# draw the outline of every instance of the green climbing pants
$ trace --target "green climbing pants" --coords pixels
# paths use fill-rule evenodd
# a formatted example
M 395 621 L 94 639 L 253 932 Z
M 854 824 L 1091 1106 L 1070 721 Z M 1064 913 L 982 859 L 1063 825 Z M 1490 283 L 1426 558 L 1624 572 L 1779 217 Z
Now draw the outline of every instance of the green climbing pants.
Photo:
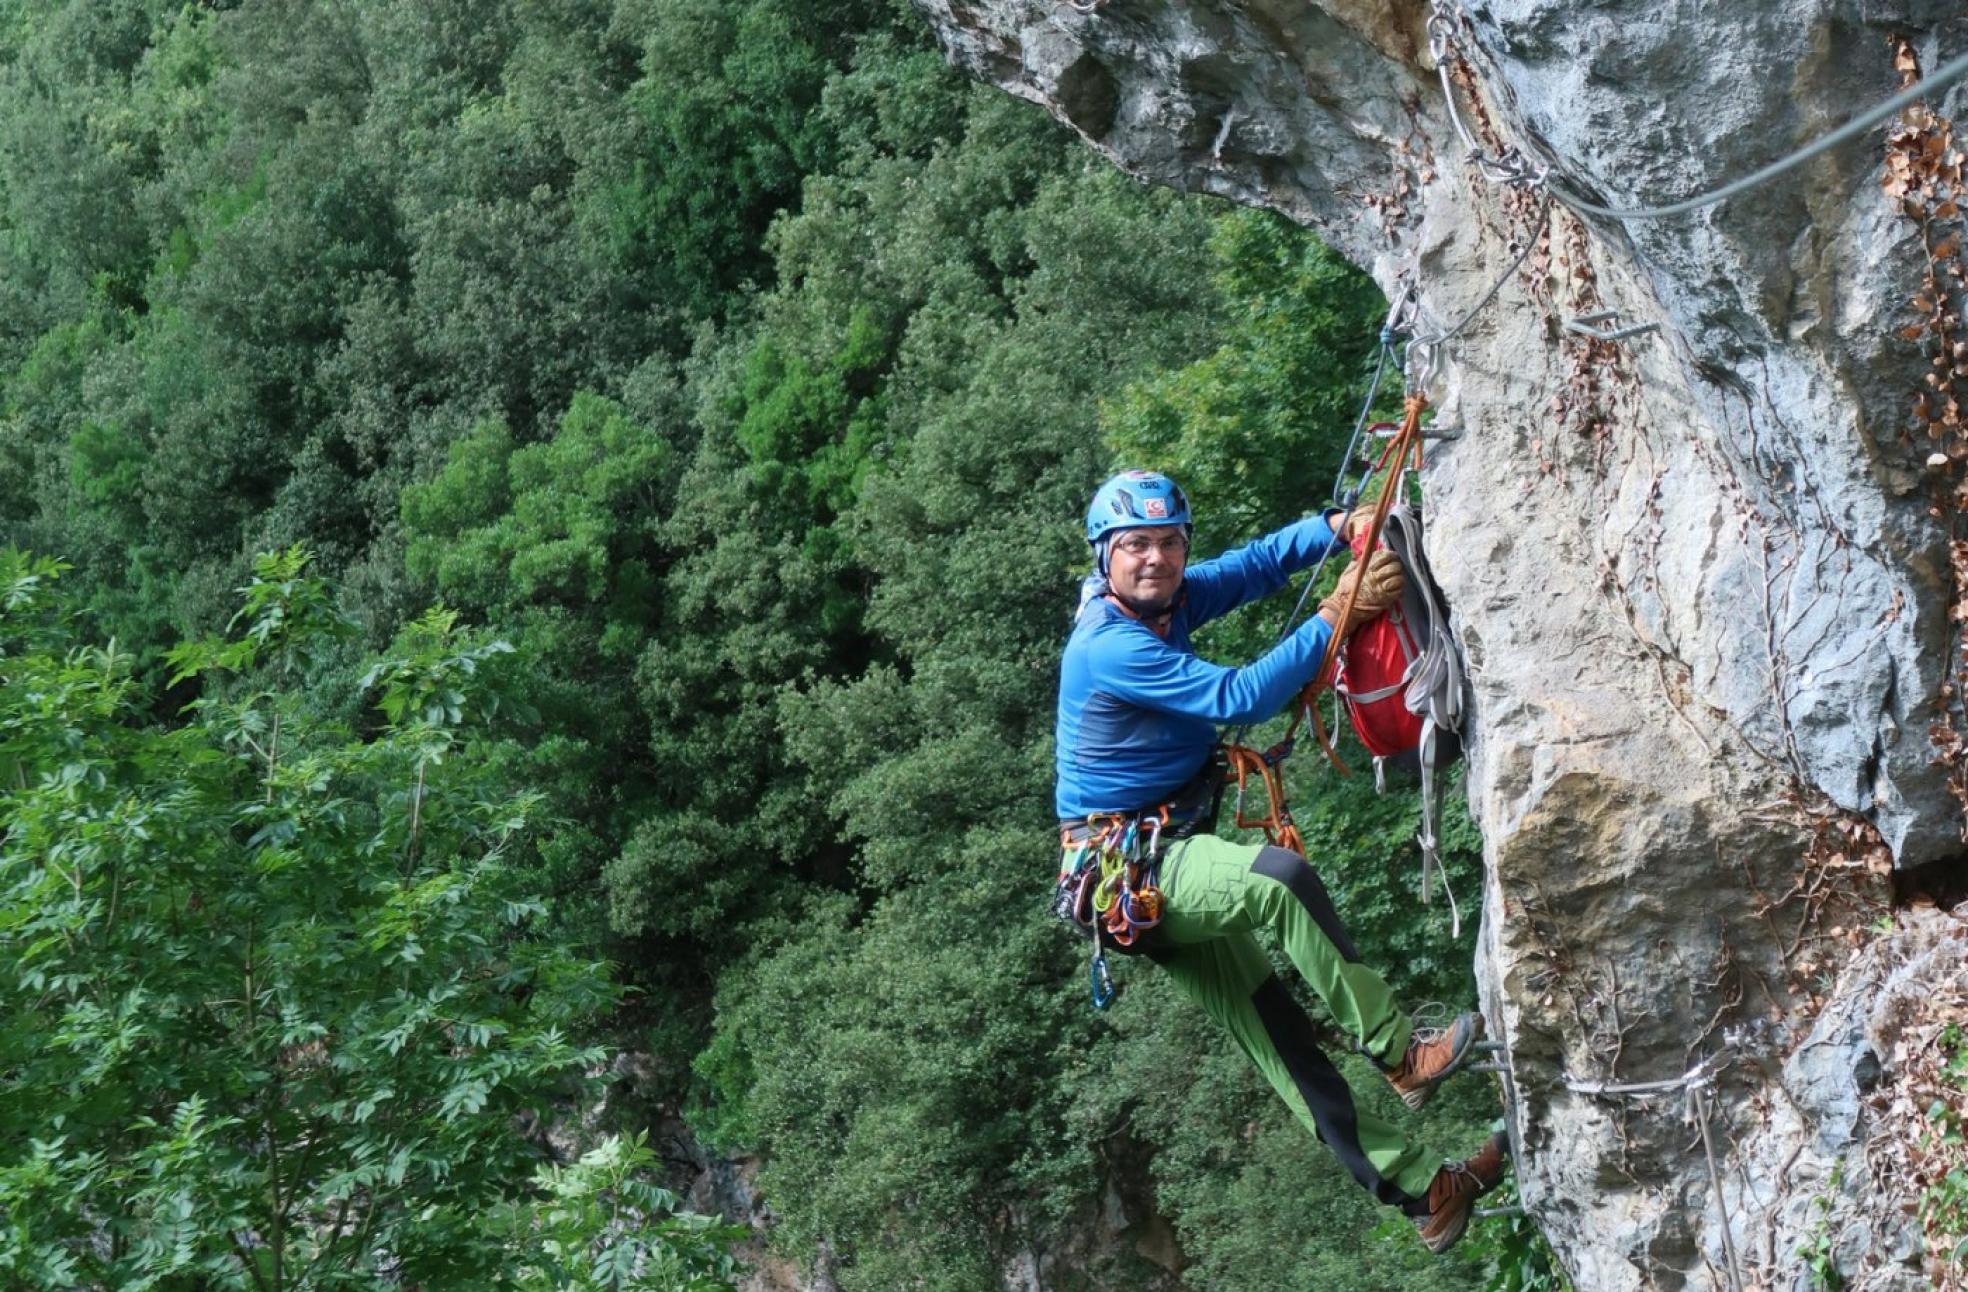
M 1334 1152 L 1357 1180 L 1383 1202 L 1412 1212 L 1422 1206 L 1441 1159 L 1405 1137 L 1397 1127 L 1357 1108 L 1345 1079 L 1317 1046 L 1313 1025 L 1276 975 L 1254 934 L 1259 927 L 1273 930 L 1289 958 L 1346 1033 L 1383 1069 L 1399 1064 L 1409 1041 L 1411 1022 L 1380 975 L 1361 962 L 1316 871 L 1298 854 L 1276 847 L 1232 843 L 1208 834 L 1170 843 L 1159 871 L 1165 906 L 1161 924 L 1145 938 L 1141 951 L 1169 971 L 1180 991 L 1223 1025 L 1300 1121 Z

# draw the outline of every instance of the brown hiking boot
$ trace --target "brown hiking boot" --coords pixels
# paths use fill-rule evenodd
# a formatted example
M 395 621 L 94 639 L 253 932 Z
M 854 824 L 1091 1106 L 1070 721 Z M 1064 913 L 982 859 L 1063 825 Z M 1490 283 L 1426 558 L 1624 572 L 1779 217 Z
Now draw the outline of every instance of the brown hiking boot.
M 1445 1164 L 1436 1174 L 1427 1194 L 1428 1213 L 1413 1217 L 1419 1235 L 1432 1254 L 1442 1254 L 1455 1244 L 1464 1234 L 1478 1199 L 1501 1182 L 1510 1165 L 1507 1137 L 1499 1131 L 1474 1155 L 1462 1162 Z
M 1458 1070 L 1469 1056 L 1483 1029 L 1481 1016 L 1463 1012 L 1449 1026 L 1441 1028 L 1415 1028 L 1400 1064 L 1386 1074 L 1388 1079 L 1409 1109 L 1421 1109 L 1443 1080 Z

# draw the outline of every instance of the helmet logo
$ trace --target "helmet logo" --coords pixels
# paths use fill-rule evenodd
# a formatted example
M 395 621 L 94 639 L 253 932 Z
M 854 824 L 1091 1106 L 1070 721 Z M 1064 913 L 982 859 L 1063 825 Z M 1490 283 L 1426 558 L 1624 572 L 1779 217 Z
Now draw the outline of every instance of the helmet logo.
M 1157 497 L 1147 497 L 1142 500 L 1146 517 L 1153 519 L 1165 519 L 1168 514 L 1168 505 L 1165 499 Z

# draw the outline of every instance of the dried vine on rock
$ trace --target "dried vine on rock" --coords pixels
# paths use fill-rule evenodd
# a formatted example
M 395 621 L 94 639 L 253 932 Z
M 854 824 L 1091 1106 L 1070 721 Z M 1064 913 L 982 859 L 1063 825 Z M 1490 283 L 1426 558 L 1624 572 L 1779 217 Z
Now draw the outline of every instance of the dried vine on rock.
M 1959 1292 L 1968 1287 L 1968 989 L 1958 975 L 1939 974 L 1916 991 L 1894 993 L 1876 1015 L 1873 1034 L 1883 1042 L 1881 1058 L 1894 1080 L 1879 1083 L 1866 1097 L 1869 1120 L 1865 1161 L 1875 1205 L 1888 1213 L 1874 1222 L 1917 1224 L 1924 1244 L 1923 1272 L 1936 1292 Z M 1856 1288 L 1904 1286 L 1905 1268 L 1876 1250 L 1865 1253 Z M 1953 937 L 1968 937 L 1968 928 L 1956 926 Z
M 1514 234 L 1509 240 L 1513 245 L 1522 246 L 1520 239 L 1533 238 L 1538 242 L 1526 264 L 1524 272 L 1534 299 L 1549 309 L 1550 226 L 1537 220 L 1546 203 L 1540 194 L 1526 186 L 1510 185 L 1497 190 L 1482 185 L 1474 189 L 1471 196 L 1485 192 L 1498 192 L 1507 221 Z M 1494 156 L 1513 151 L 1497 131 L 1486 107 L 1474 69 L 1466 58 L 1458 51 L 1449 67 L 1450 78 L 1468 106 L 1476 133 Z
M 1747 856 L 1740 859 L 1748 887 L 1756 902 L 1755 914 L 1767 924 L 1784 967 L 1789 991 L 1814 1016 L 1822 1008 L 1840 969 L 1870 939 L 1873 921 L 1890 910 L 1889 877 L 1894 869 L 1890 850 L 1871 822 L 1824 802 L 1808 801 L 1801 790 L 1790 806 L 1795 816 L 1807 822 L 1812 832 L 1789 888 L 1773 896 L 1766 891 Z
M 1953 140 L 1951 121 L 1923 103 L 1907 107 L 1888 135 L 1884 190 L 1916 230 L 1925 264 L 1920 288 L 1910 302 L 1917 320 L 1901 329 L 1901 339 L 1921 344 L 1932 362 L 1910 411 L 1909 432 L 1930 441 L 1929 466 L 1943 472 L 1934 490 L 1930 515 L 1948 526 L 1950 541 L 1949 621 L 1953 628 L 1950 669 L 1942 688 L 1941 713 L 1929 729 L 1937 760 L 1948 768 L 1950 786 L 1963 809 L 1963 838 L 1968 840 L 1968 740 L 1963 733 L 1964 697 L 1968 697 L 1968 644 L 1960 629 L 1968 619 L 1968 538 L 1964 538 L 1962 518 L 1968 510 L 1968 478 L 1963 465 L 1968 459 L 1968 334 L 1964 334 L 1961 307 L 1968 271 L 1961 254 L 1964 156 Z M 1906 39 L 1894 37 L 1894 58 L 1904 86 L 1920 77 L 1918 58 Z
M 1379 217 L 1382 235 L 1391 243 L 1399 240 L 1399 232 L 1411 219 L 1410 202 L 1415 193 L 1435 180 L 1437 175 L 1432 143 L 1421 125 L 1417 106 L 1410 104 L 1408 108 L 1411 125 L 1410 134 L 1394 146 L 1393 182 L 1386 191 L 1367 193 L 1358 200 Z

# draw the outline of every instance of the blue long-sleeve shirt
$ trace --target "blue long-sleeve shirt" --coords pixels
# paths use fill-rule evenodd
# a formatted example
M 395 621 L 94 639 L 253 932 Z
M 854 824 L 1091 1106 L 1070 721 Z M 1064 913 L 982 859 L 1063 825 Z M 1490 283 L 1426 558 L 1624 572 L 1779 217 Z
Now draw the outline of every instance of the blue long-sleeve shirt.
M 1199 659 L 1190 644 L 1190 630 L 1237 607 L 1283 588 L 1292 574 L 1311 565 L 1339 544 L 1326 517 L 1310 517 L 1186 570 L 1182 596 L 1164 638 L 1102 597 L 1090 600 L 1081 610 L 1063 656 L 1056 728 L 1056 809 L 1060 820 L 1081 820 L 1093 813 L 1143 810 L 1165 801 L 1200 771 L 1216 741 L 1215 724 L 1257 722 L 1275 715 L 1316 672 L 1331 638 L 1331 626 L 1313 615 L 1275 648 L 1245 668 L 1226 668 Z

